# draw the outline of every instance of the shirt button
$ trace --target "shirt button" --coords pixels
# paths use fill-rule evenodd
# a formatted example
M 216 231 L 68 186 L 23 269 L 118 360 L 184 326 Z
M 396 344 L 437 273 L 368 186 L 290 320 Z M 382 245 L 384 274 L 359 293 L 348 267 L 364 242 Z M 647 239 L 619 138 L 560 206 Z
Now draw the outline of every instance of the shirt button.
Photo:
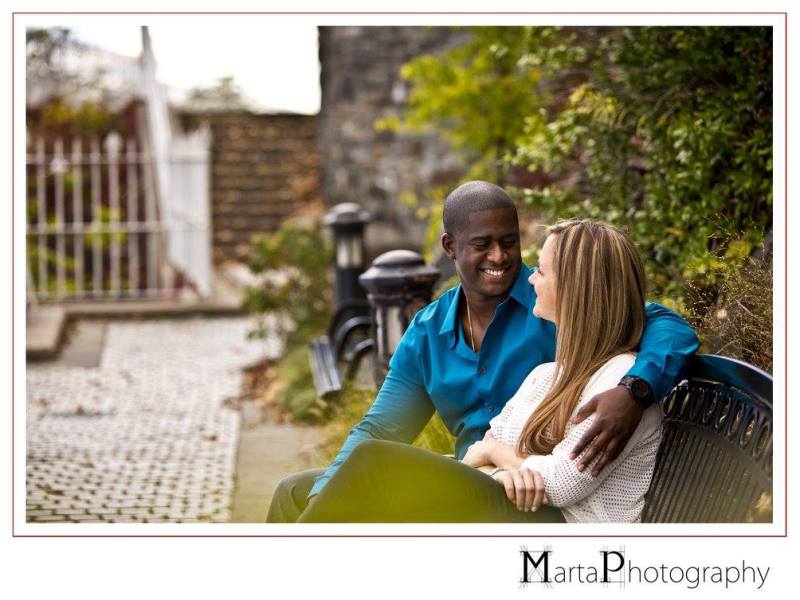
M 488 370 L 484 367 L 480 367 L 482 368 L 479 368 L 478 373 L 481 375 L 485 374 L 487 371 Z
M 487 404 L 487 410 L 491 412 L 493 412 L 495 409 L 494 405 L 489 404 L 488 406 Z

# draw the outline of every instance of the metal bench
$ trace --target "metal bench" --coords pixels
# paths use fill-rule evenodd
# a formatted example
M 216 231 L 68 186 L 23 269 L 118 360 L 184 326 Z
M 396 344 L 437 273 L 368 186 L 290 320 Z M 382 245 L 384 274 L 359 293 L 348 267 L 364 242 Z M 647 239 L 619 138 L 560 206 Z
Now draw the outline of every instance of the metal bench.
M 664 431 L 651 484 L 645 500 L 642 522 L 772 522 L 772 376 L 744 362 L 720 356 L 698 355 L 691 362 L 686 379 L 676 386 L 663 402 Z
M 327 334 L 312 341 L 309 350 L 309 356 L 313 380 L 319 397 L 326 398 L 343 390 L 344 381 L 353 377 L 363 356 L 373 348 L 373 342 L 370 336 L 371 321 L 369 303 L 365 300 L 351 300 L 342 302 L 331 320 Z M 347 366 L 343 377 L 339 368 L 339 363 L 343 363 Z

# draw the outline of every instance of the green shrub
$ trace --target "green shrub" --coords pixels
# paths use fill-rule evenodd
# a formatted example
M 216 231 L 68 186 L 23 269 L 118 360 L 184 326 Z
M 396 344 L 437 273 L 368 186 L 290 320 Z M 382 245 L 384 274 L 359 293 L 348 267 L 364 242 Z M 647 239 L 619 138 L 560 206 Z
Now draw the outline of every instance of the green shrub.
M 315 336 L 325 331 L 332 312 L 333 294 L 330 276 L 333 256 L 331 246 L 325 236 L 321 223 L 317 221 L 307 224 L 289 221 L 285 223 L 274 234 L 253 236 L 248 264 L 253 274 L 265 276 L 263 284 L 257 287 L 251 286 L 246 289 L 243 304 L 244 308 L 260 318 L 262 325 L 253 335 L 266 335 L 262 318 L 268 314 L 277 313 L 289 318 L 289 329 L 282 332 L 288 336 L 287 341 L 288 346 L 307 343 Z
M 565 105 L 555 110 L 542 109 L 548 123 L 542 129 L 540 116 L 531 121 L 513 159 L 515 164 L 554 175 L 557 181 L 543 189 L 520 189 L 520 196 L 549 222 L 558 217 L 582 216 L 598 218 L 629 228 L 645 258 L 653 295 L 680 309 L 693 300 L 687 294 L 692 286 L 712 289 L 725 279 L 725 269 L 737 256 L 743 260 L 761 241 L 772 225 L 772 41 L 769 27 L 628 27 L 608 30 L 586 48 L 585 79 L 572 90 Z M 732 230 L 743 232 L 737 239 L 726 234 Z M 568 173 L 574 177 L 557 178 Z
M 309 363 L 308 346 L 313 337 L 323 334 L 332 313 L 333 295 L 330 274 L 332 262 L 332 251 L 319 222 L 310 223 L 286 222 L 274 234 L 255 236 L 251 244 L 251 251 L 248 263 L 252 272 L 263 277 L 263 285 L 247 287 L 242 306 L 257 317 L 258 328 L 250 333 L 250 338 L 267 336 L 266 316 L 278 315 L 278 334 L 286 337 L 286 351 L 277 368 L 277 379 L 279 387 L 279 404 L 296 418 L 305 421 L 324 421 L 329 415 L 330 405 L 317 396 Z

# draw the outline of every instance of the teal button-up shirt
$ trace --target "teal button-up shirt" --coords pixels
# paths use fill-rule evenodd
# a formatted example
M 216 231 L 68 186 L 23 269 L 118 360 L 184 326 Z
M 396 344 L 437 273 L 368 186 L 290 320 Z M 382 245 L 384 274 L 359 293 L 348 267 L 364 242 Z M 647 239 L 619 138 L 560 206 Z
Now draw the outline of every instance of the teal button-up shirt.
M 527 281 L 533 270 L 523 265 L 508 297 L 497 306 L 478 353 L 474 353 L 465 340 L 458 317 L 458 305 L 463 298 L 460 285 L 450 289 L 439 298 L 418 312 L 404 334 L 390 362 L 390 370 L 370 410 L 353 429 L 330 467 L 315 482 L 309 495 L 316 495 L 360 441 L 371 438 L 411 443 L 424 427 L 435 411 L 439 412 L 445 425 L 456 438 L 455 454 L 460 459 L 471 444 L 483 437 L 491 419 L 499 413 L 529 373 L 540 364 L 553 361 L 555 354 L 555 325 L 532 314 L 536 298 L 535 290 Z M 649 303 L 646 307 L 646 325 L 635 364 L 627 374 L 646 379 L 658 399 L 662 398 L 676 384 L 689 356 L 697 350 L 698 342 L 694 331 L 682 318 L 662 306 Z

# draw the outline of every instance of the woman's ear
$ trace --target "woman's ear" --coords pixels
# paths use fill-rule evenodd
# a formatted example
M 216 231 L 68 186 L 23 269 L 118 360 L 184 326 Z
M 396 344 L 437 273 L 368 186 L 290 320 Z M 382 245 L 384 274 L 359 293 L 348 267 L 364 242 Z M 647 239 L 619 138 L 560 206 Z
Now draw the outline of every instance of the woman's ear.
M 454 245 L 454 240 L 450 234 L 444 233 L 441 237 L 440 241 L 443 249 L 445 253 L 451 260 L 455 260 L 456 256 Z

